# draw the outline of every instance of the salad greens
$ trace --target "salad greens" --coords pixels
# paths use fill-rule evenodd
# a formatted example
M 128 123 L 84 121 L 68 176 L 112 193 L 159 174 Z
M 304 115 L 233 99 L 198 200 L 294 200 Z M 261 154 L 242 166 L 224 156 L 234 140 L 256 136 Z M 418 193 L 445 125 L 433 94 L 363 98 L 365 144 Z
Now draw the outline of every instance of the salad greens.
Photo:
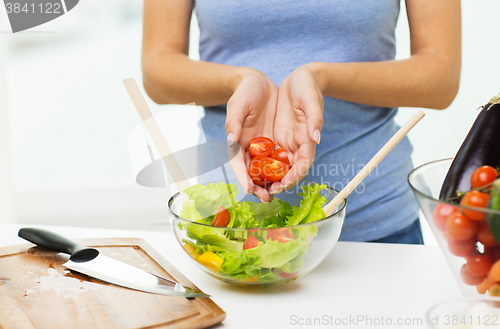
M 186 231 L 186 237 L 183 241 L 193 252 L 192 257 L 196 259 L 200 255 L 207 255 L 212 265 L 217 263 L 217 269 L 220 275 L 230 279 L 265 282 L 275 281 L 281 273 L 295 273 L 303 267 L 302 256 L 306 253 L 309 243 L 316 234 L 316 226 L 308 225 L 292 230 L 286 227 L 317 221 L 326 217 L 322 208 L 327 200 L 320 192 L 327 185 L 311 184 L 302 186 L 300 206 L 292 206 L 276 197 L 269 203 L 261 203 L 245 201 L 236 202 L 234 196 L 240 192 L 235 184 L 226 184 L 222 182 L 216 184 L 212 183 L 205 185 L 195 185 L 184 190 L 189 199 L 183 203 L 183 208 L 179 216 L 196 223 L 182 221 L 178 224 L 180 229 Z M 214 215 L 221 205 L 228 210 L 230 216 L 229 229 L 211 226 Z M 259 242 L 249 247 L 245 243 L 251 234 Z M 265 228 L 275 230 L 234 230 L 230 228 L 258 229 Z M 206 262 L 207 257 L 202 260 Z M 199 225 L 194 223 L 206 224 Z

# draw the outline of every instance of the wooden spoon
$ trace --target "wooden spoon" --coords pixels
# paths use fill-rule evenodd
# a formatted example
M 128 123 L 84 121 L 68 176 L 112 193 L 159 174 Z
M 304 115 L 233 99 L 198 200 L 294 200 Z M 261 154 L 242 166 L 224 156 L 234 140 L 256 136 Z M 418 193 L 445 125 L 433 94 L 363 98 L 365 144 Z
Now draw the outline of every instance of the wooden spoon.
M 187 196 L 182 192 L 187 188 L 191 186 L 180 166 L 174 156 L 170 156 L 172 152 L 147 104 L 134 78 L 124 79 L 123 82 L 143 122 L 158 150 L 162 159 L 174 181 L 180 193 L 184 200 L 187 200 Z
M 339 193 L 333 200 L 323 207 L 326 217 L 330 216 L 334 211 L 345 199 L 364 179 L 378 164 L 407 134 L 426 114 L 420 109 L 416 114 L 411 117 L 395 134 L 361 170 Z

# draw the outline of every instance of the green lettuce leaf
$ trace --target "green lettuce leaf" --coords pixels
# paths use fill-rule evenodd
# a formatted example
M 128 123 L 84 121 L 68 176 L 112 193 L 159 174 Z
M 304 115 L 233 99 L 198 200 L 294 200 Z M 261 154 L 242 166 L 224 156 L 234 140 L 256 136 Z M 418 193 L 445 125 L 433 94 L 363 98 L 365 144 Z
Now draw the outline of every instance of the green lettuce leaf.
M 259 276 L 258 279 L 259 282 L 272 282 L 276 280 L 276 276 L 272 269 L 268 268 L 263 268 L 258 271 L 257 272 Z
M 310 222 L 325 218 L 324 212 L 322 208 L 323 204 L 327 201 L 324 196 L 320 195 L 320 191 L 327 186 L 323 184 L 319 184 L 315 183 L 314 185 L 306 185 L 302 186 L 302 192 L 298 194 L 303 197 L 300 203 L 300 208 L 294 205 L 291 210 L 291 215 L 287 215 L 287 226 L 291 226 L 298 225 L 306 221 Z
M 285 219 L 287 217 L 292 215 L 292 209 L 288 202 L 284 202 L 280 200 L 281 206 L 279 211 L 278 216 Z
M 303 249 L 301 253 L 300 253 L 293 259 L 289 262 L 280 267 L 279 267 L 283 272 L 288 273 L 294 273 L 301 269 L 302 268 L 304 264 L 302 258 L 302 256 L 306 253 L 307 249 Z
M 261 260 L 260 258 L 254 255 L 249 254 L 244 251 L 239 253 L 222 253 L 218 254 L 224 259 L 224 261 L 221 267 L 220 273 L 233 278 L 238 278 L 239 280 L 243 280 L 250 276 L 251 277 L 256 277 L 258 273 L 257 271 L 261 269 L 259 264 Z
M 228 209 L 230 213 L 231 217 L 230 222 L 227 227 L 242 228 L 256 228 L 259 224 L 255 218 L 253 209 L 247 201 L 243 201 Z
M 277 216 L 271 216 L 262 221 L 260 228 L 276 228 L 285 226 L 285 222 L 284 218 Z
M 185 200 L 183 204 L 183 208 L 178 215 L 182 218 L 187 219 L 193 221 L 198 221 L 202 219 L 202 217 L 195 207 L 195 202 L 191 200 Z
M 276 216 L 278 213 L 280 209 L 281 205 L 281 200 L 275 197 L 272 201 L 268 203 L 254 202 L 248 202 L 254 213 L 254 219 L 260 223 L 266 218 L 272 216 Z
M 190 242 L 196 249 L 201 248 L 206 248 L 202 251 L 209 251 L 207 250 L 216 251 L 222 251 L 239 252 L 243 250 L 243 242 L 231 239 L 225 235 L 220 232 L 215 232 L 215 234 L 203 234 L 202 236 L 198 236 L 193 233 L 188 229 L 187 237 L 197 242 Z M 216 249 L 212 249 L 209 247 L 216 247 Z M 194 225 L 193 223 L 189 225 Z M 206 247 L 204 246 L 209 245 Z
M 285 243 L 281 243 L 277 241 L 268 240 L 263 244 L 251 249 L 245 250 L 249 255 L 252 255 L 261 259 L 260 266 L 266 268 L 280 267 L 289 262 L 301 253 L 305 252 L 308 246 L 307 242 L 300 239 L 296 239 Z
M 210 183 L 206 185 L 197 184 L 185 189 L 184 191 L 190 199 L 194 202 L 196 210 L 197 210 L 202 218 L 205 218 L 216 214 L 221 205 L 227 209 L 236 204 L 234 196 L 240 193 L 235 183 L 227 184 L 220 182 L 218 184 Z

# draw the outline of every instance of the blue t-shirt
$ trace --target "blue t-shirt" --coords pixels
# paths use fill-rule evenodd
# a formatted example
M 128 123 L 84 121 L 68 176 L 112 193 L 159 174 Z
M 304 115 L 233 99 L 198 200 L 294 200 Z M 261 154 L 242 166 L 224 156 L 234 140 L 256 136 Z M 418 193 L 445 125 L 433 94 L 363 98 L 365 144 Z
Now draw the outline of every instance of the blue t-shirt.
M 218 1 L 214 0 L 195 0 L 195 7 L 200 29 L 200 60 L 231 65 L 252 67 L 265 73 L 277 85 L 297 67 L 310 62 L 366 62 L 390 60 L 395 56 L 395 30 L 400 8 L 400 0 L 316 0 L 312 1 L 272 0 L 243 1 L 239 0 Z M 317 147 L 314 163 L 306 178 L 313 181 L 322 182 L 338 190 L 342 189 L 392 136 L 398 129 L 393 119 L 397 112 L 395 108 L 375 107 L 324 97 L 324 125 L 321 132 L 321 142 Z M 412 149 L 408 139 L 404 138 L 347 199 L 347 213 L 340 240 L 361 241 L 376 240 L 406 227 L 418 218 L 418 205 L 406 181 L 407 176 L 412 168 L 410 157 Z M 206 108 L 202 124 L 207 139 L 225 139 L 225 105 Z

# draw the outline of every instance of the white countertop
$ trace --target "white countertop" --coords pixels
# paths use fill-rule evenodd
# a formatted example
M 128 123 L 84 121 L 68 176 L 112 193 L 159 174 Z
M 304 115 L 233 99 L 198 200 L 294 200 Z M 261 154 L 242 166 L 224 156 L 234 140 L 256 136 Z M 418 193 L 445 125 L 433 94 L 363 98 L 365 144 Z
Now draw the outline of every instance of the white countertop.
M 237 328 L 277 328 L 316 327 L 357 328 L 425 328 L 425 313 L 433 305 L 444 300 L 462 298 L 461 293 L 438 247 L 428 246 L 344 242 L 338 242 L 327 258 L 312 272 L 299 280 L 277 287 L 262 289 L 253 289 L 237 287 L 218 281 L 201 271 L 184 253 L 167 227 L 162 227 L 156 232 L 13 224 L 0 224 L 0 247 L 27 243 L 16 235 L 20 228 L 25 226 L 45 228 L 71 238 L 126 237 L 136 237 L 143 238 L 204 292 L 211 294 L 213 299 L 228 315 L 218 327 Z

